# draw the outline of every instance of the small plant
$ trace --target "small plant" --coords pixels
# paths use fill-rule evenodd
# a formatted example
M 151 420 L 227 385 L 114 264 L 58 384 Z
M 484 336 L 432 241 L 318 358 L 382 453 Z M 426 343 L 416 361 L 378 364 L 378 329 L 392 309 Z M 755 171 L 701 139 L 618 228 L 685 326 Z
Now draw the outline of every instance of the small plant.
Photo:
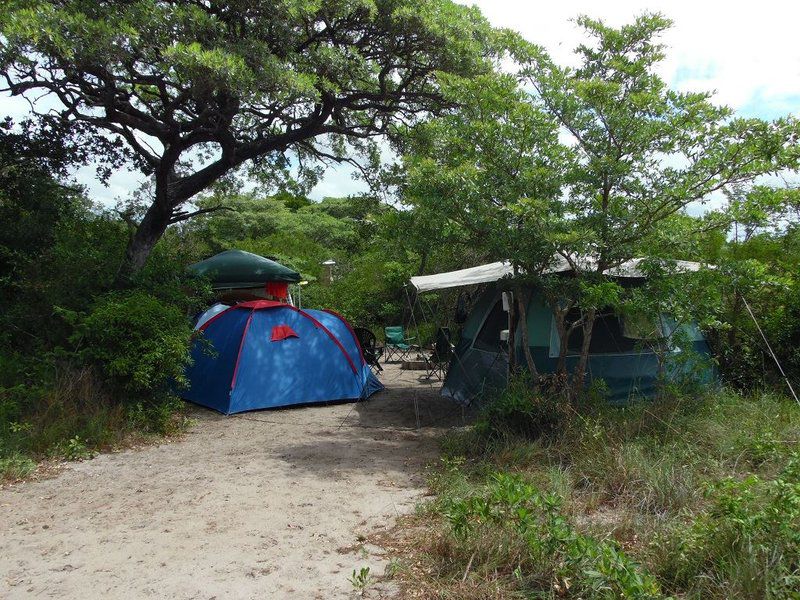
M 402 563 L 396 558 L 392 558 L 388 563 L 385 568 L 384 574 L 387 579 L 393 579 L 402 568 Z
M 87 447 L 87 441 L 76 435 L 61 445 L 61 453 L 67 460 L 74 461 L 78 461 L 88 459 L 93 457 L 95 453 Z
M 348 579 L 356 592 L 362 597 L 366 589 L 372 583 L 372 577 L 370 573 L 370 567 L 366 566 L 361 568 L 357 571 L 353 570 L 352 574 Z
M 482 410 L 474 429 L 480 435 L 490 439 L 499 439 L 520 438 L 535 439 L 541 436 L 550 434 L 557 430 L 563 420 L 565 407 L 558 395 L 549 393 L 537 394 L 532 391 L 530 380 L 527 376 L 523 375 L 511 379 L 508 386 L 491 399 Z
M 36 463 L 31 459 L 23 455 L 16 453 L 0 459 L 0 480 L 6 479 L 11 480 L 21 479 L 32 473 L 36 467 Z

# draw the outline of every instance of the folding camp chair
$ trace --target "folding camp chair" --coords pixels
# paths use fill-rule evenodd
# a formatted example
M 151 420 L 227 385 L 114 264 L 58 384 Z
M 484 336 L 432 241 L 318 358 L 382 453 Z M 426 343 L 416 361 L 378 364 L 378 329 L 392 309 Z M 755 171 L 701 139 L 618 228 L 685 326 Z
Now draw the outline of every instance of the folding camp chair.
M 451 341 L 450 329 L 446 327 L 442 327 L 437 330 L 435 338 L 435 342 L 430 356 L 425 356 L 426 370 L 426 378 L 429 379 L 435 375 L 437 379 L 442 380 L 449 364 L 454 354 L 454 347 Z
M 360 327 L 354 327 L 353 330 L 360 346 L 365 360 L 372 370 L 376 373 L 383 370 L 379 362 L 379 358 L 383 353 L 383 348 L 378 346 L 376 337 L 372 331 L 366 328 Z
M 401 360 L 406 357 L 408 353 L 413 347 L 408 343 L 415 338 L 406 338 L 403 326 L 389 326 L 384 328 L 385 338 L 385 347 L 384 357 L 385 362 L 389 362 L 394 356 Z

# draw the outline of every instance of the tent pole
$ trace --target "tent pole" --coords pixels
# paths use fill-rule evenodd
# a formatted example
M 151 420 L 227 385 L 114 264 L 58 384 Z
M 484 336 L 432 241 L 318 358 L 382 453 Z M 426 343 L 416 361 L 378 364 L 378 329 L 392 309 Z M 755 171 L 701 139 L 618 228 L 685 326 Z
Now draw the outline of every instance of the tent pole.
M 421 341 L 418 324 L 416 319 L 414 307 L 409 294 L 407 284 L 403 285 L 408 304 L 411 312 L 411 320 L 413 321 L 416 334 L 417 343 L 421 344 Z M 421 351 L 421 345 L 420 348 Z
M 790 381 L 772 348 L 766 336 L 760 326 L 751 308 L 744 295 L 740 295 L 744 304 L 767 348 L 781 375 L 785 381 L 795 401 L 800 405 L 800 401 Z

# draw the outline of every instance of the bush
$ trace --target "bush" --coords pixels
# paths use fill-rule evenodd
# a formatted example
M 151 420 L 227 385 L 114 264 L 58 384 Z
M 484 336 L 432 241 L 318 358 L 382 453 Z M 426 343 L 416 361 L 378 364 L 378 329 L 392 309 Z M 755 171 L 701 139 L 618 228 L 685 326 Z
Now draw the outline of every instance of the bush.
M 564 421 L 565 407 L 558 396 L 545 394 L 534 394 L 529 377 L 524 374 L 511 378 L 507 387 L 499 391 L 482 409 L 475 426 L 476 433 L 490 440 L 500 440 L 518 437 L 533 439 L 556 432 Z
M 632 598 L 641 599 L 662 597 L 656 581 L 635 563 L 612 541 L 600 540 L 578 533 L 560 511 L 561 500 L 557 495 L 543 493 L 517 476 L 496 473 L 490 480 L 483 493 L 455 500 L 444 510 L 457 544 L 465 545 L 460 555 L 469 556 L 478 576 L 484 576 L 503 568 L 514 566 L 512 575 L 521 591 L 537 596 L 553 591 L 560 597 L 577 598 Z
M 662 578 L 679 590 L 688 590 L 700 597 L 751 598 L 795 598 L 800 585 L 800 455 L 795 454 L 774 480 L 764 480 L 753 474 L 741 480 L 727 478 L 713 485 L 707 493 L 711 504 L 688 527 L 678 527 L 664 540 L 657 540 L 655 544 L 666 558 L 662 564 Z
M 72 341 L 83 348 L 81 353 L 88 359 L 94 362 L 133 400 L 149 395 L 167 396 L 173 385 L 185 383 L 184 370 L 189 361 L 189 346 L 192 330 L 186 317 L 179 309 L 141 291 L 117 292 L 101 297 L 89 314 L 81 320 L 76 333 L 72 337 Z

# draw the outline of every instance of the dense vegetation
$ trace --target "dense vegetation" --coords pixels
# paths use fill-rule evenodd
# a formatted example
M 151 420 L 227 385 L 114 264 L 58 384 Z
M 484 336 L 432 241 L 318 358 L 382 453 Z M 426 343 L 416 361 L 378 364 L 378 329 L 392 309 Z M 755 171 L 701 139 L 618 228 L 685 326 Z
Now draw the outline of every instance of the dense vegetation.
M 434 470 L 430 484 L 437 497 L 404 523 L 399 542 L 389 541 L 406 560 L 398 575 L 415 597 L 434 598 L 792 598 L 797 591 L 800 551 L 799 406 L 783 396 L 766 393 L 743 395 L 732 392 L 697 394 L 612 410 L 600 403 L 587 407 L 579 414 L 564 415 L 557 425 L 535 439 L 524 436 L 523 426 L 535 427 L 549 411 L 537 406 L 527 383 L 519 381 L 492 403 L 473 428 L 451 434 L 444 440 L 442 465 Z
M 511 358 L 512 382 L 506 391 L 485 401 L 476 424 L 445 439 L 443 464 L 432 472 L 433 500 L 401 538 L 410 560 L 400 572 L 404 585 L 430 597 L 789 598 L 800 588 L 800 408 L 787 392 L 800 375 L 800 191 L 769 177 L 798 171 L 800 126 L 792 116 L 771 121 L 741 118 L 706 94 L 674 92 L 656 73 L 666 51 L 657 40 L 670 21 L 648 14 L 619 29 L 581 17 L 587 38 L 574 68 L 557 65 L 543 49 L 488 25 L 479 12 L 444 1 L 243 2 L 223 4 L 141 0 L 126 3 L 13 1 L 0 18 L 0 75 L 11 94 L 43 90 L 57 94 L 64 110 L 33 110 L 30 121 L 2 123 L 0 141 L 0 478 L 24 477 L 47 457 L 78 459 L 142 436 L 174 433 L 187 425 L 178 398 L 192 334 L 191 317 L 214 299 L 208 282 L 190 276 L 186 266 L 231 247 L 270 256 L 299 271 L 308 284 L 291 290 L 304 306 L 333 308 L 357 325 L 410 324 L 409 276 L 506 259 L 518 270 L 511 319 L 525 321 L 526 291 L 536 285 L 550 303 L 562 342 L 580 327 L 584 342 L 575 368 L 562 359 L 556 378 L 541 378 L 528 352 Z M 597 315 L 609 310 L 627 314 L 661 313 L 702 326 L 718 364 L 721 387 L 709 389 L 664 380 L 657 400 L 614 409 L 604 405 L 600 385 L 585 386 L 589 344 Z M 74 167 L 95 160 L 101 179 L 123 162 L 152 177 L 149 183 L 113 208 L 97 205 L 71 177 Z M 357 161 L 373 190 L 360 196 L 311 201 L 306 195 L 326 163 Z M 642 286 L 623 287 L 607 271 L 639 256 L 650 277 Z M 428 327 L 451 320 L 456 296 L 432 293 L 426 306 Z M 384 165 L 373 136 L 386 135 L 399 160 Z M 555 255 L 572 266 L 571 277 L 546 277 Z M 679 277 L 674 258 L 714 266 Z M 687 209 L 714 200 L 698 217 Z

